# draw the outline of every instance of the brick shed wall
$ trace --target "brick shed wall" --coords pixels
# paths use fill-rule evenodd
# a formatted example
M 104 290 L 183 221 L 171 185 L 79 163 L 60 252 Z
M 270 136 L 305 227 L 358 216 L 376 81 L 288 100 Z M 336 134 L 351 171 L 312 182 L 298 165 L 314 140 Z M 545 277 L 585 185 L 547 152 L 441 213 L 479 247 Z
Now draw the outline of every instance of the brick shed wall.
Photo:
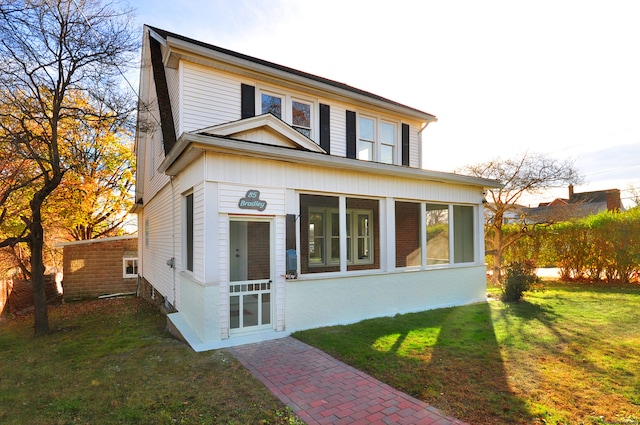
M 137 291 L 137 278 L 123 278 L 123 258 L 137 257 L 137 238 L 122 239 L 108 240 L 102 241 L 98 240 L 86 243 L 69 244 L 63 247 L 64 258 L 63 263 L 63 289 L 65 298 L 96 297 L 102 295 Z

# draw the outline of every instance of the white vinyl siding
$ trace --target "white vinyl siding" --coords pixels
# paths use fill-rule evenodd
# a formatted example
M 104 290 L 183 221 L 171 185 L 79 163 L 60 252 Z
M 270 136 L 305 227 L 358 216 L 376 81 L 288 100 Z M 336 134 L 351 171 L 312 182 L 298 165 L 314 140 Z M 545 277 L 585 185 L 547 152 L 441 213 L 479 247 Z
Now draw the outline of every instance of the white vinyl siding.
M 165 72 L 167 80 L 167 86 L 170 98 L 171 106 L 171 110 L 173 117 L 176 135 L 180 134 L 182 128 L 180 118 L 181 102 L 180 93 L 180 74 L 178 70 L 169 68 L 165 68 Z
M 341 170 L 328 170 L 322 167 L 242 157 L 233 155 L 217 155 L 209 154 L 206 173 L 208 180 L 253 186 L 258 185 L 258 191 L 265 187 L 273 187 L 284 192 L 284 188 L 305 191 L 332 193 L 348 193 L 354 196 L 423 200 L 451 203 L 477 203 L 481 197 L 478 187 L 457 185 L 385 175 L 370 175 L 359 171 Z M 231 206 L 233 201 L 229 200 L 227 205 Z M 235 201 L 236 207 L 239 197 Z
M 179 295 L 179 290 L 174 290 L 173 270 L 167 266 L 167 261 L 181 251 L 179 241 L 174 241 L 174 219 L 179 224 L 180 210 L 174 215 L 171 210 L 172 201 L 171 185 L 166 185 L 156 196 L 145 205 L 143 213 L 139 218 L 148 226 L 145 230 L 145 239 L 147 234 L 149 243 L 139 251 L 139 258 L 144 266 L 141 270 L 143 277 L 154 285 L 156 290 L 166 297 L 172 304 L 177 305 L 178 300 L 174 300 L 174 294 Z M 174 245 L 176 249 L 174 254 Z
M 330 127 L 331 147 L 330 151 L 332 155 L 346 157 L 346 108 L 341 105 L 335 105 L 328 102 L 322 102 L 330 105 Z
M 420 143 L 420 136 L 417 129 L 414 125 L 410 125 L 409 134 L 409 141 L 410 145 L 409 156 L 409 167 L 419 168 L 421 164 L 420 163 L 420 154 L 421 150 Z M 401 144 L 401 140 L 396 143 Z
M 183 91 L 183 105 L 182 118 L 184 123 L 183 128 L 184 132 L 192 131 L 207 127 L 240 119 L 241 103 L 240 87 L 241 80 L 229 74 L 213 71 L 201 66 L 190 63 L 184 63 L 182 81 Z

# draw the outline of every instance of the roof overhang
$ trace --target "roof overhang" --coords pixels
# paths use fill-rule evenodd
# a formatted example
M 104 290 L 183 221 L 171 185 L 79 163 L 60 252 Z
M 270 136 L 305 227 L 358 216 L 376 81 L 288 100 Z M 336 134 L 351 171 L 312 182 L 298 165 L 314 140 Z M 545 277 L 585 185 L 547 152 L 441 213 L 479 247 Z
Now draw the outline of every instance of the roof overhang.
M 437 121 L 437 117 L 433 115 L 342 83 L 248 56 L 214 46 L 174 34 L 163 31 L 161 35 L 149 28 L 154 37 L 162 40 L 164 48 L 164 64 L 169 68 L 177 68 L 180 60 L 185 60 L 246 77 L 284 86 L 307 93 L 349 103 L 357 102 L 376 109 L 382 109 L 388 112 L 392 111 L 400 115 L 414 118 L 429 123 Z
M 205 134 L 185 133 L 179 137 L 177 143 L 169 154 L 160 165 L 159 171 L 171 176 L 175 176 L 191 163 L 206 152 L 234 155 L 322 167 L 328 170 L 351 170 L 376 175 L 382 175 L 434 182 L 489 188 L 501 188 L 501 184 L 495 180 L 450 173 L 359 160 L 303 150 L 207 135 Z

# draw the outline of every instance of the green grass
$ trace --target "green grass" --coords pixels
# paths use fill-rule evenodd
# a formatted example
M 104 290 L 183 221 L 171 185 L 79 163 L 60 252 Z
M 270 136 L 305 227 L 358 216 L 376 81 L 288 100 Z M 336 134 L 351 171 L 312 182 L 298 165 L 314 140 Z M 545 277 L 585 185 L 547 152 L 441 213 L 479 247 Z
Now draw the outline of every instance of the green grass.
M 575 286 L 549 283 L 545 291 L 529 293 L 521 303 L 503 303 L 499 301 L 364 321 L 353 325 L 331 327 L 295 333 L 295 337 L 321 349 L 397 388 L 423 400 L 454 416 L 474 424 L 534 423 L 557 424 L 640 424 L 640 287 Z M 498 289 L 490 288 L 489 292 L 495 295 Z
M 196 353 L 164 332 L 166 319 L 141 300 L 131 298 L 75 303 L 50 308 L 50 323 L 55 332 L 45 337 L 33 338 L 33 317 L 14 318 L 0 323 L 0 423 L 5 424 L 242 424 L 289 424 L 300 423 L 291 412 L 229 354 L 224 350 Z

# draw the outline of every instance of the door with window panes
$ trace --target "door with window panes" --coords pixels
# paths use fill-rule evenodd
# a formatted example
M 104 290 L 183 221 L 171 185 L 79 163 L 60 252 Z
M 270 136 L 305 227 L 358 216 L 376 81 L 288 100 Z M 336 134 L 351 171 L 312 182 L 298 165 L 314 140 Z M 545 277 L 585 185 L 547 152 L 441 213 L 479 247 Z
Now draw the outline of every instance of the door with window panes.
M 272 328 L 272 316 L 273 312 L 272 301 L 273 274 L 272 257 L 272 221 L 268 220 L 252 219 L 230 219 L 229 226 L 229 318 L 230 330 L 231 334 L 246 331 Z

